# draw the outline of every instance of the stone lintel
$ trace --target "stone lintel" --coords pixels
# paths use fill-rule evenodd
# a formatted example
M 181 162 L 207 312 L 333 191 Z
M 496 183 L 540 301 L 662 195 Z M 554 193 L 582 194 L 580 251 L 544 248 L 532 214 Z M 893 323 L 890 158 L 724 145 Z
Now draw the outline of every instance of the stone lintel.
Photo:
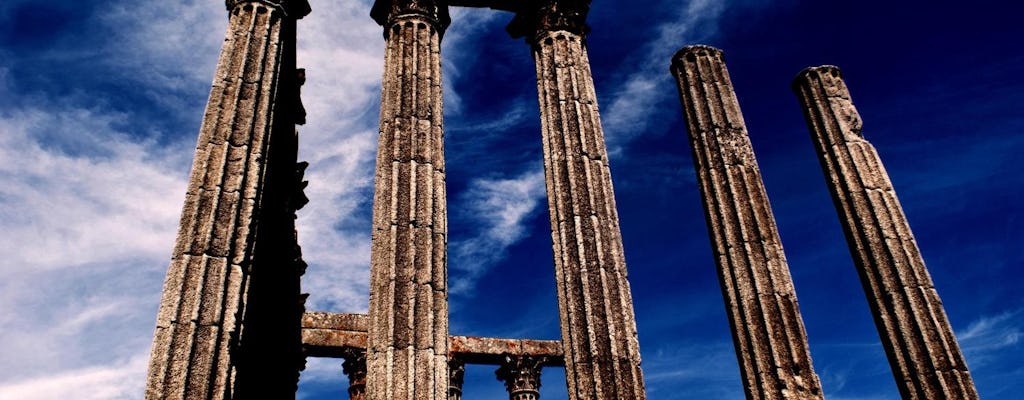
M 306 312 L 302 319 L 302 341 L 308 357 L 344 358 L 345 349 L 350 348 L 366 349 L 368 317 L 364 314 L 344 314 L 321 312 Z M 470 364 L 501 365 L 505 355 L 544 357 L 548 358 L 543 366 L 564 366 L 564 360 L 560 341 L 553 340 L 505 339 L 468 336 L 449 336 L 449 350 L 451 357 Z
M 506 339 L 469 336 L 449 336 L 450 351 L 453 356 L 471 364 L 502 365 L 505 361 L 505 355 L 521 356 L 548 357 L 543 366 L 564 366 L 563 352 L 560 341 L 553 340 Z

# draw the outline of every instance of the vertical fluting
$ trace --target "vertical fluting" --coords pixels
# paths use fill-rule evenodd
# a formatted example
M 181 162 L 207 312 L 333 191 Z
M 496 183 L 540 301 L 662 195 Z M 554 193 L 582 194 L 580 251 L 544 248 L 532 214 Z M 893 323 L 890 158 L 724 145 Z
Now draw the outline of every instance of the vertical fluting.
M 537 73 L 546 181 L 568 390 L 570 399 L 579 400 L 603 399 L 645 399 L 636 326 L 608 160 L 584 37 L 588 1 L 544 1 L 537 10 L 519 14 L 509 29 L 513 36 L 527 36 L 533 50 Z
M 243 321 L 250 298 L 260 295 L 249 290 L 254 274 L 253 256 L 257 251 L 257 234 L 270 228 L 257 220 L 290 218 L 289 200 L 295 188 L 295 103 L 298 91 L 294 67 L 294 21 L 310 11 L 305 1 L 228 1 L 229 22 L 225 41 L 202 124 L 176 243 L 164 285 L 151 355 L 145 398 L 150 399 L 221 399 L 234 397 L 236 376 L 245 365 L 240 337 L 245 326 Z M 296 374 L 265 382 L 270 385 L 293 388 L 300 362 L 297 355 L 300 343 L 296 318 L 294 343 L 279 343 L 277 357 L 291 350 L 295 358 L 285 362 Z M 292 270 L 294 291 L 282 306 L 286 312 L 267 316 L 280 322 L 294 315 L 299 301 L 297 274 Z M 286 255 L 298 257 L 295 242 L 283 241 Z M 294 233 L 290 230 L 281 234 L 294 239 Z M 277 194 L 263 193 L 272 186 Z M 272 146 L 284 148 L 272 151 Z
M 367 398 L 375 400 L 442 400 L 447 398 L 449 371 L 447 355 L 448 324 L 446 255 L 447 233 L 442 113 L 442 90 L 440 78 L 440 40 L 447 23 L 447 8 L 442 4 L 431 1 L 377 0 L 371 15 L 384 27 L 386 45 L 373 214 L 368 344 L 367 355 Z
M 939 297 L 935 289 L 890 180 L 875 149 L 862 135 L 862 123 L 838 68 L 830 66 L 805 69 L 794 81 L 793 89 L 799 99 L 845 234 L 897 384 L 904 399 L 977 399 L 978 395 Z
M 733 87 L 720 50 L 705 46 L 684 47 L 673 57 L 671 69 L 677 80 L 712 245 L 746 394 L 748 399 L 822 399 L 819 378 L 813 370 L 805 332 L 792 282 L 775 222 Z

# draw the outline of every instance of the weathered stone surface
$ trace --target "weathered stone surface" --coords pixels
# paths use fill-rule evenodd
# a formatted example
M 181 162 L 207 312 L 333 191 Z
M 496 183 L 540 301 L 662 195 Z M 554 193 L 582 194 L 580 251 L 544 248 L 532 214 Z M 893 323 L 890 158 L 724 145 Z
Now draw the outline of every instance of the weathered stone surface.
M 805 333 L 790 275 L 773 215 L 721 51 L 707 46 L 684 47 L 673 57 L 671 70 L 677 79 L 714 254 L 731 327 L 747 399 L 822 399 L 819 379 L 813 370 Z
M 862 123 L 838 68 L 830 66 L 805 69 L 794 80 L 793 89 L 800 101 L 855 264 L 860 276 L 898 387 L 904 399 L 977 399 L 978 395 L 950 325 L 890 180 L 875 149 L 862 135 Z
M 567 382 L 570 399 L 645 399 L 636 327 L 607 155 L 583 32 L 589 1 L 540 1 L 521 13 L 517 20 L 531 22 L 521 28 L 532 46 L 537 72 L 546 182 L 550 215 Z
M 298 372 L 302 367 L 300 322 L 304 298 L 299 292 L 299 278 L 304 268 L 294 234 L 294 212 L 299 206 L 300 183 L 296 179 L 295 103 L 299 93 L 294 61 L 295 19 L 309 12 L 286 15 L 280 3 L 253 1 L 229 1 L 229 25 L 200 132 L 178 235 L 164 287 L 151 355 L 145 398 L 212 399 L 237 398 L 258 391 L 274 398 L 293 398 Z M 257 355 L 282 361 L 273 364 L 255 362 Z
M 346 348 L 365 349 L 367 344 L 367 314 L 341 314 L 321 312 L 306 312 L 302 319 L 302 341 L 307 356 L 320 357 L 345 358 Z M 560 341 L 548 340 L 506 339 L 466 336 L 450 336 L 446 340 L 449 344 L 449 352 L 452 358 L 462 363 L 500 365 L 506 355 L 530 355 L 544 358 L 545 366 L 564 366 L 563 353 Z
M 447 23 L 447 9 L 443 3 L 430 0 L 380 0 L 374 5 L 373 17 L 384 25 L 386 46 L 372 225 L 370 296 L 367 354 L 367 399 L 441 400 L 447 398 L 448 380 L 447 346 L 448 328 L 446 251 L 447 229 L 440 65 L 440 36 Z
M 510 400 L 536 400 L 540 398 L 541 376 L 541 370 L 546 361 L 543 356 L 537 357 L 529 355 L 518 355 L 506 354 L 500 366 L 496 372 L 497 379 L 505 384 Z

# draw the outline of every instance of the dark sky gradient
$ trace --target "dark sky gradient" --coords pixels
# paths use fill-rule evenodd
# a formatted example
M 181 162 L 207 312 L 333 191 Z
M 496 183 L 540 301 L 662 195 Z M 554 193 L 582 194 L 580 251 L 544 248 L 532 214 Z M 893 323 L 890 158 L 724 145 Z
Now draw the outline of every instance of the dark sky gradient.
M 830 398 L 893 398 L 898 397 L 801 113 L 789 82 L 804 67 L 831 64 L 841 67 L 865 123 L 865 137 L 877 147 L 897 189 L 955 330 L 961 335 L 979 319 L 1004 316 L 1019 327 L 1024 302 L 1018 292 L 1021 276 L 1021 207 L 1011 199 L 1020 194 L 1024 178 L 1011 169 L 1015 155 L 1024 149 L 1024 119 L 1020 112 L 1024 52 L 1012 37 L 1024 37 L 1024 31 L 1009 8 L 932 4 L 785 2 L 771 6 L 750 2 L 725 8 L 716 25 L 680 38 L 667 53 L 689 44 L 710 44 L 724 50 L 776 216 L 800 300 L 816 367 Z M 646 48 L 672 13 L 624 3 L 594 2 L 591 18 L 590 52 L 599 99 L 606 111 L 632 73 L 653 68 L 665 76 L 647 95 L 655 98 L 647 121 L 632 121 L 641 132 L 607 131 L 633 136 L 612 163 L 650 395 L 654 398 L 736 398 L 742 395 L 676 92 L 668 72 L 668 59 L 648 60 Z M 525 44 L 507 39 L 496 22 L 463 74 L 454 89 L 464 97 L 465 109 L 447 121 L 450 187 L 457 191 L 461 182 L 478 175 L 510 176 L 540 165 L 539 128 L 534 116 L 496 134 L 463 131 L 460 126 L 506 117 L 530 98 L 529 112 L 535 107 L 532 64 Z M 533 234 L 510 249 L 508 258 L 479 280 L 475 296 L 452 295 L 452 334 L 504 335 L 530 333 L 533 337 L 558 338 L 546 212 L 540 211 L 532 218 Z M 1020 345 L 1013 334 L 963 342 L 982 398 L 1012 398 L 1022 387 Z M 456 237 L 473 219 L 452 209 L 452 238 Z M 996 361 L 981 354 L 1007 336 L 1012 343 Z M 560 399 L 562 388 L 549 386 L 545 395 Z
M 880 2 L 600 0 L 593 3 L 588 44 L 606 134 L 638 324 L 648 394 L 651 399 L 737 399 L 743 396 L 675 85 L 668 69 L 671 55 L 683 45 L 706 44 L 723 49 L 773 207 L 803 313 L 815 366 L 828 399 L 892 399 L 899 398 L 795 96 L 790 91 L 791 79 L 806 66 L 839 65 L 864 121 L 864 135 L 881 154 L 984 400 L 1016 400 L 1024 390 L 1023 206 L 1024 178 L 1018 171 L 1024 147 L 1024 24 L 1019 23 L 1024 7 L 1014 2 Z M 0 265 L 0 355 L 0 397 L 33 392 L 33 399 L 62 398 L 39 387 L 82 386 L 82 380 L 42 380 L 47 376 L 129 382 L 123 392 L 92 391 L 97 398 L 138 398 L 152 326 L 194 143 L 224 28 L 222 1 L 8 1 L 0 5 L 0 131 L 0 153 L 0 244 L 10 260 Z M 528 45 L 503 31 L 512 15 L 482 11 L 456 12 L 443 46 L 450 234 L 451 334 L 558 339 L 559 329 L 546 201 L 543 190 L 541 146 L 534 68 Z M 383 43 L 369 15 L 369 2 L 311 1 L 315 13 L 300 23 L 299 63 L 310 71 L 304 101 L 310 113 L 300 153 L 310 161 L 310 206 L 300 212 L 300 227 L 328 225 L 328 231 L 299 232 L 310 267 L 305 284 L 315 308 L 338 312 L 365 312 L 372 172 Z M 327 374 L 311 366 L 300 387 L 301 399 L 344 399 L 345 384 L 338 361 Z M 472 367 L 467 372 L 466 399 L 507 399 L 491 367 Z M 565 399 L 564 379 L 558 368 L 544 373 L 543 399 Z M 30 335 L 66 344 L 67 353 L 30 345 Z M 56 282 L 46 297 L 26 289 L 48 279 Z M 342 20 L 333 27 L 312 19 L 329 12 Z M 97 315 L 65 328 L 71 315 Z M 321 289 L 333 279 L 342 288 L 326 295 Z M 115 378 L 97 378 L 93 372 L 110 370 Z M 112 178 L 94 178 L 91 171 L 107 171 Z M 125 206 L 124 198 L 138 198 L 141 205 Z M 130 221 L 108 229 L 107 221 Z M 50 253 L 60 261 L 37 261 Z M 124 188 L 116 178 L 135 179 Z M 122 206 L 138 214 L 112 212 Z

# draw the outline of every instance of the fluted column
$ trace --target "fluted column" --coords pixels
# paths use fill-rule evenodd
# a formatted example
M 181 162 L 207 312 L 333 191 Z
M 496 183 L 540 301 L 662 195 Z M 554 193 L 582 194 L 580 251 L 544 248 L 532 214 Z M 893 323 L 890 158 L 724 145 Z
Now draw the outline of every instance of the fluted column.
M 446 6 L 441 0 L 377 0 L 370 15 L 383 26 L 386 45 L 373 212 L 368 345 L 367 358 L 368 369 L 367 398 L 375 400 L 442 400 L 447 398 L 449 370 L 447 356 L 448 323 L 446 254 L 447 232 L 439 42 L 449 21 Z
M 536 400 L 540 398 L 541 374 L 542 367 L 546 360 L 544 357 L 522 356 L 515 356 L 506 354 L 504 360 L 499 368 L 496 372 L 497 379 L 503 382 L 509 395 L 509 400 Z
M 461 400 L 464 382 L 465 372 L 465 363 L 456 359 L 451 359 L 449 362 L 449 375 L 448 400 Z
M 585 20 L 589 7 L 589 0 L 545 0 L 518 14 L 508 30 L 515 37 L 526 37 L 532 48 L 537 72 L 546 182 L 549 208 L 569 399 L 645 399 L 636 326 L 608 160 L 584 37 L 587 30 Z
M 348 400 L 365 400 L 367 370 L 366 359 L 366 353 L 364 349 L 347 348 L 344 353 L 343 372 L 349 379 Z
M 813 370 L 805 332 L 790 274 L 775 222 L 737 100 L 720 50 L 705 46 L 690 46 L 682 49 L 673 57 L 671 70 L 677 79 L 710 235 L 747 399 L 822 399 L 819 379 Z
M 978 395 L 939 297 L 935 289 L 890 180 L 874 147 L 863 138 L 861 120 L 838 68 L 829 65 L 802 70 L 792 85 L 800 101 L 855 264 L 857 268 L 884 347 L 903 399 L 977 399 Z
M 150 399 L 232 399 L 253 382 L 239 377 L 262 370 L 250 358 L 269 337 L 294 339 L 279 343 L 264 356 L 286 360 L 277 364 L 281 373 L 258 384 L 276 399 L 292 395 L 302 360 L 297 315 L 301 316 L 298 278 L 301 260 L 294 240 L 293 211 L 302 205 L 296 201 L 296 136 L 298 81 L 294 61 L 295 21 L 310 12 L 305 0 L 249 1 L 235 0 L 226 2 L 229 13 L 228 28 L 200 132 L 176 243 L 164 285 L 149 366 L 145 398 Z M 276 297 L 276 303 L 260 319 L 247 316 L 254 297 Z M 279 288 L 268 291 L 259 282 L 284 276 L 288 277 Z M 275 324 L 286 328 L 276 330 L 263 328 Z M 267 265 L 280 261 L 273 272 Z

